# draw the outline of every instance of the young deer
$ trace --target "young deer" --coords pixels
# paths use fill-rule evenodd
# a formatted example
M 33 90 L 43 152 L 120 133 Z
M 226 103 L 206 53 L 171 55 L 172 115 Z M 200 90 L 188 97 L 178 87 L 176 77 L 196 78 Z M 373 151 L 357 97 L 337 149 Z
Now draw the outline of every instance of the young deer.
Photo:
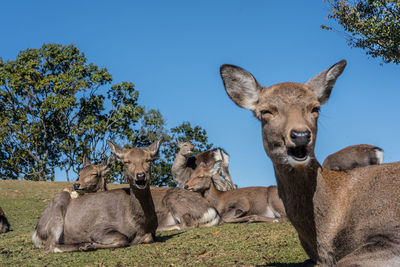
M 231 178 L 229 171 L 229 155 L 221 148 L 217 148 L 203 152 L 195 156 L 191 155 L 193 154 L 194 145 L 190 142 L 179 142 L 180 151 L 178 153 L 175 159 L 171 169 L 173 178 L 178 184 L 179 187 L 183 188 L 186 183 L 193 172 L 201 162 L 203 162 L 211 166 L 217 161 L 222 161 L 222 164 L 220 170 L 213 178 L 214 181 L 218 189 L 224 191 L 230 190 L 236 188 Z
M 358 168 L 348 171 L 332 171 L 321 167 L 314 155 L 314 149 L 317 131 L 317 122 L 321 105 L 327 102 L 334 84 L 346 66 L 346 61 L 342 60 L 303 84 L 290 82 L 282 83 L 263 88 L 250 73 L 239 67 L 231 65 L 222 65 L 220 71 L 227 94 L 238 106 L 251 110 L 261 123 L 264 148 L 273 163 L 278 186 L 279 195 L 283 201 L 289 219 L 297 231 L 302 245 L 311 259 L 310 263 L 322 266 L 400 266 L 400 162 Z
M 108 141 L 116 157 L 125 163 L 125 174 L 130 184 L 130 188 L 117 189 L 91 194 L 85 194 L 75 199 L 71 199 L 69 193 L 64 191 L 56 195 L 47 208 L 60 214 L 55 216 L 48 215 L 47 219 L 40 219 L 32 238 L 35 245 L 44 248 L 47 252 L 82 251 L 103 248 L 125 247 L 134 244 L 152 242 L 157 228 L 157 219 L 149 185 L 151 161 L 157 155 L 161 142 L 160 140 L 145 148 L 123 149 Z M 42 217 L 47 213 L 45 211 Z
M 378 165 L 383 163 L 384 152 L 381 148 L 374 146 L 366 144 L 357 145 L 349 146 L 339 151 L 328 156 L 323 163 L 322 167 L 325 168 L 338 171 L 350 170 L 358 167 L 362 167 L 370 165 Z
M 10 229 L 10 225 L 6 217 L 4 212 L 0 206 L 0 234 L 3 233 L 5 233 L 9 231 Z
M 218 174 L 221 167 L 221 161 L 217 161 L 212 168 L 203 162 L 193 171 L 189 180 L 185 185 L 185 189 L 199 193 L 213 205 L 217 210 L 224 222 L 232 223 L 241 222 L 278 222 L 286 219 L 286 214 L 283 204 L 278 195 L 276 186 L 262 187 L 249 187 L 224 191 L 218 190 L 214 184 L 213 177 Z

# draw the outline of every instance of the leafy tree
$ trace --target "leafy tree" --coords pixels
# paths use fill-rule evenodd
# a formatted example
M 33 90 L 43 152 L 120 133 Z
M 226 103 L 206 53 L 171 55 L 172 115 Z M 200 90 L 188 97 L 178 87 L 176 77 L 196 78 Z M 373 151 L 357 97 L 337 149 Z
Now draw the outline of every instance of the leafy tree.
M 138 94 L 132 83 L 125 82 L 111 86 L 104 95 L 104 89 L 111 84 L 112 78 L 105 68 L 100 68 L 91 63 L 87 63 L 85 56 L 73 45 L 64 46 L 56 44 L 45 44 L 39 49 L 28 49 L 19 53 L 16 60 L 4 62 L 0 60 L 0 93 L 1 113 L 0 174 L 3 179 L 53 180 L 55 167 L 65 169 L 68 178 L 70 168 L 77 173 L 84 154 L 90 155 L 96 158 L 105 154 L 104 140 L 107 138 L 114 139 L 130 140 L 139 133 L 135 126 L 144 114 L 144 108 L 137 104 Z
M 375 58 L 380 57 L 384 63 L 388 63 L 392 62 L 396 64 L 400 64 L 400 1 L 394 0 L 357 0 L 353 1 L 343 0 L 325 0 L 330 4 L 331 13 L 327 16 L 341 25 L 347 33 L 348 44 L 353 47 L 365 49 L 367 54 Z M 332 30 L 332 27 L 322 25 L 322 29 Z
M 71 172 L 78 173 L 85 155 L 93 159 L 96 164 L 107 156 L 109 149 L 105 142 L 108 138 L 120 144 L 129 144 L 124 147 L 145 147 L 161 137 L 165 138 L 159 158 L 154 161 L 152 185 L 164 185 L 175 186 L 170 170 L 178 148 L 177 141 L 191 141 L 196 144 L 199 150 L 205 150 L 212 147 L 208 142 L 205 130 L 198 126 L 192 127 L 187 121 L 169 131 L 165 130 L 165 121 L 158 110 L 145 108 L 138 104 L 139 93 L 130 81 L 112 85 L 112 78 L 106 69 L 87 62 L 86 56 L 73 45 L 45 44 L 39 49 L 28 49 L 19 53 L 16 59 L 4 62 L 0 59 L 0 179 L 54 180 L 55 168 L 65 170 L 67 181 Z M 121 174 L 123 166 L 118 162 L 107 179 L 114 182 L 124 180 Z

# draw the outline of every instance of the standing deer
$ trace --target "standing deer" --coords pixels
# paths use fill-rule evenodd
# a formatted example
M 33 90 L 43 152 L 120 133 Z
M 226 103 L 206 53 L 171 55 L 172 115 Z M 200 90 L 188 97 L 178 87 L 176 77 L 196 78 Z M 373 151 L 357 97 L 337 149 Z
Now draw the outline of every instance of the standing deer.
M 328 156 L 325 160 L 322 165 L 323 168 L 340 171 L 353 169 L 357 167 L 362 167 L 370 165 L 378 165 L 383 163 L 384 152 L 381 148 L 374 146 L 366 144 L 357 145 L 349 146 L 339 151 Z
M 229 155 L 221 148 L 217 148 L 203 152 L 193 157 L 193 153 L 194 145 L 190 142 L 178 142 L 180 149 L 175 159 L 171 169 L 173 178 L 178 184 L 182 189 L 186 183 L 193 172 L 201 162 L 203 162 L 212 166 L 218 161 L 222 161 L 222 164 L 220 170 L 213 178 L 214 181 L 218 189 L 224 191 L 225 191 L 237 188 L 233 183 L 229 171 Z M 221 175 L 223 178 L 222 180 Z
M 239 106 L 250 110 L 261 123 L 264 149 L 273 162 L 279 195 L 283 201 L 289 219 L 297 231 L 301 244 L 311 259 L 308 263 L 320 266 L 400 266 L 400 162 L 358 168 L 348 171 L 333 171 L 321 167 L 314 155 L 314 150 L 320 106 L 327 102 L 334 84 L 346 66 L 346 61 L 342 60 L 304 83 L 285 82 L 263 88 L 250 73 L 239 67 L 231 65 L 222 65 L 220 71 L 227 94 Z
M 199 193 L 213 205 L 217 210 L 224 222 L 232 223 L 243 222 L 278 222 L 286 219 L 286 213 L 282 202 L 278 195 L 276 186 L 262 187 L 249 187 L 224 191 L 218 190 L 214 184 L 213 177 L 218 174 L 221 167 L 221 161 L 217 161 L 212 167 L 207 166 L 203 161 L 193 172 L 189 180 L 185 185 L 185 189 Z
M 216 210 L 211 206 L 209 202 L 197 194 L 180 188 L 150 188 L 151 193 L 153 200 L 157 217 L 158 226 L 157 231 L 173 230 L 174 229 L 181 230 L 201 226 L 213 226 L 219 224 L 220 218 Z M 82 192 L 95 192 L 107 190 L 104 175 L 107 173 L 101 169 L 94 171 L 99 166 L 104 165 L 104 163 L 97 165 L 86 164 L 79 174 L 79 180 L 73 187 Z M 128 151 L 116 145 L 110 143 L 121 155 Z M 107 161 L 107 166 L 112 166 L 110 157 Z M 141 160 L 146 160 L 146 157 Z
M 10 225 L 6 217 L 4 212 L 0 206 L 0 234 L 3 233 L 5 233 L 9 231 L 10 229 Z
M 49 216 L 48 222 L 40 219 L 32 238 L 35 245 L 39 247 L 44 247 L 47 252 L 83 251 L 101 248 L 117 248 L 142 243 L 149 243 L 153 241 L 157 227 L 157 219 L 149 185 L 151 161 L 157 154 L 161 143 L 161 139 L 146 148 L 123 149 L 108 141 L 115 156 L 125 164 L 125 174 L 130 184 L 129 188 L 117 189 L 91 194 L 85 194 L 75 199 L 71 199 L 69 193 L 64 191 L 56 195 L 49 205 L 49 209 L 59 212 L 62 216 Z

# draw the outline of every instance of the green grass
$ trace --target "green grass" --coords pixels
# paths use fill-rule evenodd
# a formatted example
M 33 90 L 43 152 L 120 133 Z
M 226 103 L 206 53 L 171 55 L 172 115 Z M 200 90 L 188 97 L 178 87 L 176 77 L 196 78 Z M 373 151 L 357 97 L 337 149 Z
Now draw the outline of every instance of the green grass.
M 157 234 L 157 242 L 151 244 L 137 245 L 126 248 L 68 253 L 46 254 L 40 249 L 34 247 L 31 238 L 36 222 L 52 197 L 63 188 L 71 185 L 65 182 L 37 182 L 15 181 L 0 181 L 0 204 L 7 216 L 13 231 L 0 235 L 0 266 L 141 266 L 231 266 L 235 265 L 244 266 L 264 265 L 271 266 L 299 266 L 307 257 L 300 245 L 294 228 L 288 223 L 280 223 L 226 224 L 215 227 L 206 227 L 183 231 L 170 231 Z

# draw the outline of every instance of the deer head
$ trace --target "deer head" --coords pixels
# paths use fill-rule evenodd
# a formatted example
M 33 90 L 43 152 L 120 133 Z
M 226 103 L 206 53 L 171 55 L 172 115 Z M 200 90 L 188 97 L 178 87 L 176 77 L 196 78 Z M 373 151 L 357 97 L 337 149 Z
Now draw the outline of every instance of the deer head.
M 194 144 L 193 144 L 190 142 L 182 142 L 178 141 L 178 145 L 180 149 L 179 153 L 185 157 L 189 157 L 193 154 Z
M 276 84 L 269 87 L 262 87 L 250 73 L 239 67 L 231 65 L 223 65 L 220 69 L 220 73 L 223 80 L 226 92 L 233 101 L 241 107 L 251 110 L 256 118 L 261 122 L 264 149 L 268 155 L 275 164 L 288 164 L 293 167 L 302 167 L 307 166 L 311 158 L 314 158 L 314 151 L 317 129 L 317 121 L 319 114 L 320 106 L 327 102 L 337 78 L 341 75 L 346 65 L 346 61 L 342 60 L 326 70 L 320 73 L 305 83 L 296 83 L 288 82 Z
M 136 148 L 126 149 L 119 146 L 112 142 L 107 140 L 107 144 L 111 147 L 112 152 L 116 157 L 120 161 L 124 163 L 125 169 L 125 175 L 132 186 L 136 187 L 138 189 L 144 189 L 149 187 L 150 181 L 150 176 L 151 163 L 158 153 L 162 140 L 162 138 L 145 148 Z
M 184 187 L 186 189 L 196 192 L 202 193 L 205 191 L 209 190 L 211 186 L 211 183 L 213 183 L 213 178 L 215 175 L 219 175 L 219 174 L 221 167 L 222 161 L 216 161 L 211 167 L 206 164 L 202 161 L 197 168 L 193 171 L 190 177 L 190 178 Z

